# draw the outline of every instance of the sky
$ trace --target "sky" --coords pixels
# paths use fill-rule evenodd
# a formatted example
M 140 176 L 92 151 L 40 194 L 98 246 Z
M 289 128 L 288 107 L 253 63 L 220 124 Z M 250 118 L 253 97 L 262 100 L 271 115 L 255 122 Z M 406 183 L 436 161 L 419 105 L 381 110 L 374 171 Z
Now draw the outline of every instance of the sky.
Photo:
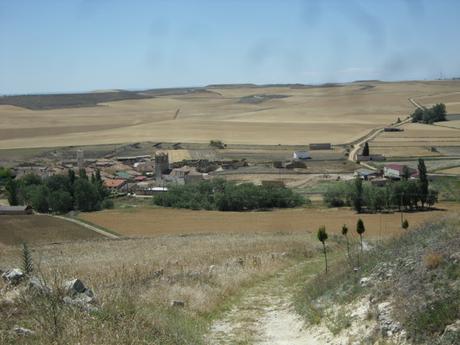
M 389 80 L 418 80 L 456 77 L 460 76 L 460 52 L 458 35 L 460 31 L 460 1 L 456 0 L 259 0 L 133 0 L 129 1 L 105 0 L 0 0 L 0 94 L 16 94 L 74 92 L 108 89 L 137 89 L 194 86 L 227 83 L 297 83 L 312 84 L 370 79 Z

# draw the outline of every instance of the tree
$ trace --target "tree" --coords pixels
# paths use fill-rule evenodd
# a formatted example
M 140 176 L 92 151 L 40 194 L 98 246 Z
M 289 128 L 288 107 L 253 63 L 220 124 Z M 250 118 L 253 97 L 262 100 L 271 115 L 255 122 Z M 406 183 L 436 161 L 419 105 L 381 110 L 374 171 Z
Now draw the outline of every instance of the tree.
M 409 169 L 408 167 L 404 165 L 402 170 L 402 174 L 401 176 L 402 180 L 407 180 L 409 179 L 411 174 Z
M 18 183 L 14 180 L 10 178 L 6 184 L 5 188 L 7 192 L 9 204 L 12 206 L 15 206 L 19 204 L 18 193 Z
M 431 108 L 433 114 L 434 120 L 433 122 L 444 121 L 446 120 L 446 108 L 445 104 L 441 103 L 438 103 Z
M 83 178 L 80 178 L 75 181 L 74 192 L 75 202 L 78 209 L 82 211 L 94 211 L 100 209 L 100 197 L 98 192 L 95 186 L 91 184 L 88 180 Z
M 325 269 L 326 273 L 328 272 L 327 255 L 326 247 L 325 242 L 328 238 L 328 237 L 325 226 L 320 226 L 322 227 L 319 227 L 317 235 L 319 241 L 322 242 L 323 247 L 323 251 L 325 260 Z
M 430 208 L 437 202 L 438 202 L 438 191 L 431 189 L 429 189 L 427 199 L 427 203 Z
M 353 197 L 353 201 L 352 199 L 354 209 L 359 213 L 361 213 L 362 209 L 363 197 L 363 190 L 362 181 L 360 177 L 355 178 L 355 183 L 354 188 L 355 186 Z
M 73 199 L 71 195 L 68 191 L 61 190 L 58 190 L 51 192 L 49 196 L 49 206 L 52 211 L 58 213 L 66 213 L 73 209 Z
M 363 149 L 362 155 L 365 156 L 369 156 L 369 147 L 368 142 L 366 142 Z
M 26 200 L 30 203 L 35 210 L 41 213 L 49 213 L 49 205 L 48 200 L 49 194 L 49 190 L 46 186 L 42 185 L 32 185 L 28 187 L 27 186 L 25 192 L 26 196 Z
M 360 238 L 361 253 L 363 253 L 363 241 L 362 237 L 365 231 L 365 227 L 363 222 L 361 218 L 359 218 L 357 222 L 356 232 L 359 234 Z
M 407 220 L 408 219 L 405 219 L 402 224 L 402 228 L 405 230 L 407 230 L 409 226 L 409 224 Z
M 341 231 L 343 236 L 345 236 L 347 245 L 347 255 L 350 260 L 351 256 L 350 258 L 349 240 L 347 235 L 348 233 L 348 227 L 344 224 L 342 227 L 342 231 Z
M 82 179 L 88 180 L 88 177 L 86 173 L 86 170 L 82 168 L 83 169 L 79 169 L 79 177 Z
M 418 162 L 419 184 L 419 194 L 420 200 L 422 204 L 422 208 L 423 208 L 425 203 L 426 203 L 428 196 L 429 184 L 427 176 L 427 170 L 423 159 L 421 157 Z

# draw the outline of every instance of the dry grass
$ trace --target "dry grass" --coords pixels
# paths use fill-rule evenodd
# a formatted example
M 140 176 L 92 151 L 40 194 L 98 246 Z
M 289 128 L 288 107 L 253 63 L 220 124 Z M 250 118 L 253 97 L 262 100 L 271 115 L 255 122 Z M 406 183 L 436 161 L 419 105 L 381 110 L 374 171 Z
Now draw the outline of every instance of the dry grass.
M 25 241 L 29 243 L 39 244 L 43 244 L 72 241 L 99 239 L 104 237 L 96 232 L 91 231 L 76 224 L 48 216 L 27 215 L 19 216 L 10 216 L 2 215 L 0 218 L 0 245 L 15 245 L 20 244 Z
M 194 142 L 205 143 L 212 139 L 218 139 L 230 144 L 304 144 L 329 138 L 334 143 L 348 142 L 360 137 L 373 128 L 394 122 L 399 117 L 406 117 L 414 108 L 407 100 L 408 96 L 418 98 L 432 94 L 449 95 L 453 103 L 460 95 L 452 92 L 458 90 L 459 82 L 437 82 L 367 83 L 346 85 L 341 87 L 293 88 L 285 87 L 210 89 L 215 92 L 183 96 L 161 96 L 151 99 L 121 101 L 102 104 L 96 107 L 34 111 L 11 106 L 0 106 L 0 115 L 2 119 L 0 126 L 0 148 L 48 147 L 84 144 L 88 145 L 127 142 L 152 141 L 175 142 Z M 278 94 L 290 97 L 267 100 L 258 104 L 239 103 L 241 97 L 255 94 Z M 181 111 L 177 119 L 173 118 L 179 107 Z M 335 136 L 329 136 L 332 130 Z M 367 84 L 374 86 L 368 89 Z
M 401 233 L 399 213 L 387 214 L 365 214 L 359 215 L 348 209 L 295 209 L 277 210 L 266 212 L 234 212 L 198 211 L 157 208 L 132 208 L 130 209 L 107 210 L 99 212 L 80 214 L 83 219 L 127 236 L 154 236 L 160 234 L 226 233 L 252 233 L 277 232 L 300 233 L 307 231 L 312 233 L 316 232 L 319 226 L 325 225 L 329 232 L 339 234 L 343 224 L 347 224 L 353 230 L 359 217 L 362 218 L 366 226 L 366 235 L 377 237 L 386 237 Z M 460 211 L 460 205 L 453 203 L 437 204 L 441 211 L 410 213 L 404 215 L 409 222 L 414 227 L 422 222 L 446 215 L 447 213 Z
M 224 235 L 164 236 L 147 239 L 107 240 L 64 244 L 60 245 L 33 247 L 33 255 L 36 264 L 50 280 L 57 275 L 60 280 L 78 277 L 94 290 L 102 310 L 94 315 L 66 310 L 60 318 L 64 330 L 59 343 L 65 344 L 77 339 L 80 343 L 93 344 L 118 344 L 122 343 L 139 344 L 201 344 L 201 335 L 206 329 L 207 320 L 220 310 L 226 308 L 231 297 L 236 298 L 243 288 L 284 268 L 303 258 L 316 255 L 317 249 L 316 241 L 306 234 L 287 235 L 283 234 L 266 234 Z M 45 333 L 54 327 L 49 321 L 40 326 L 35 320 L 40 317 L 44 307 L 37 309 L 34 303 L 21 306 L 23 313 L 13 312 L 11 308 L 2 306 L 0 295 L 0 315 L 3 319 L 0 328 L 0 342 L 13 344 L 17 340 L 7 338 L 7 331 L 17 324 L 31 328 L 39 332 L 39 338 L 33 344 L 49 344 L 52 338 Z M 19 249 L 12 247 L 0 247 L 0 267 L 17 267 L 20 261 Z M 179 310 L 169 306 L 172 300 L 185 301 L 185 307 Z
M 424 257 L 424 261 L 426 268 L 431 269 L 436 269 L 443 261 L 443 256 L 435 252 L 430 252 Z

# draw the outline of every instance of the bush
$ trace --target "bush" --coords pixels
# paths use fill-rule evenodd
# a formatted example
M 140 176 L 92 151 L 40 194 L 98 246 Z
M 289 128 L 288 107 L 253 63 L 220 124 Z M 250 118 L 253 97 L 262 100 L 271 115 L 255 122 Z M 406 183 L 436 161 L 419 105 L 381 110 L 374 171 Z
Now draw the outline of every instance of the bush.
M 165 193 L 157 195 L 153 198 L 153 202 L 157 205 L 169 207 L 192 209 L 220 210 L 221 211 L 239 211 L 260 209 L 281 208 L 288 208 L 303 205 L 306 201 L 303 197 L 284 187 L 278 186 L 258 186 L 248 183 L 238 185 L 232 182 L 226 182 L 225 180 L 218 179 L 211 181 L 204 181 L 195 185 L 173 186 Z
M 112 199 L 104 199 L 102 202 L 101 207 L 104 209 L 113 209 L 114 207 L 114 203 Z

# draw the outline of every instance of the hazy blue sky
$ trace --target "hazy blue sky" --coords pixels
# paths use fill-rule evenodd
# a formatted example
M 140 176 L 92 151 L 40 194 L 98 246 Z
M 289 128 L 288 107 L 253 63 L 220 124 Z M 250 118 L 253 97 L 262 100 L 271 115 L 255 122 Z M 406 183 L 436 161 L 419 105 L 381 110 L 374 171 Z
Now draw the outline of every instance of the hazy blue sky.
M 0 93 L 66 92 L 113 88 L 133 89 L 180 86 L 195 86 L 213 83 L 313 83 L 350 81 L 359 79 L 405 80 L 460 76 L 460 1 L 456 0 L 379 0 L 329 0 L 318 1 L 296 0 L 193 0 L 176 1 L 54 0 L 0 0 Z

